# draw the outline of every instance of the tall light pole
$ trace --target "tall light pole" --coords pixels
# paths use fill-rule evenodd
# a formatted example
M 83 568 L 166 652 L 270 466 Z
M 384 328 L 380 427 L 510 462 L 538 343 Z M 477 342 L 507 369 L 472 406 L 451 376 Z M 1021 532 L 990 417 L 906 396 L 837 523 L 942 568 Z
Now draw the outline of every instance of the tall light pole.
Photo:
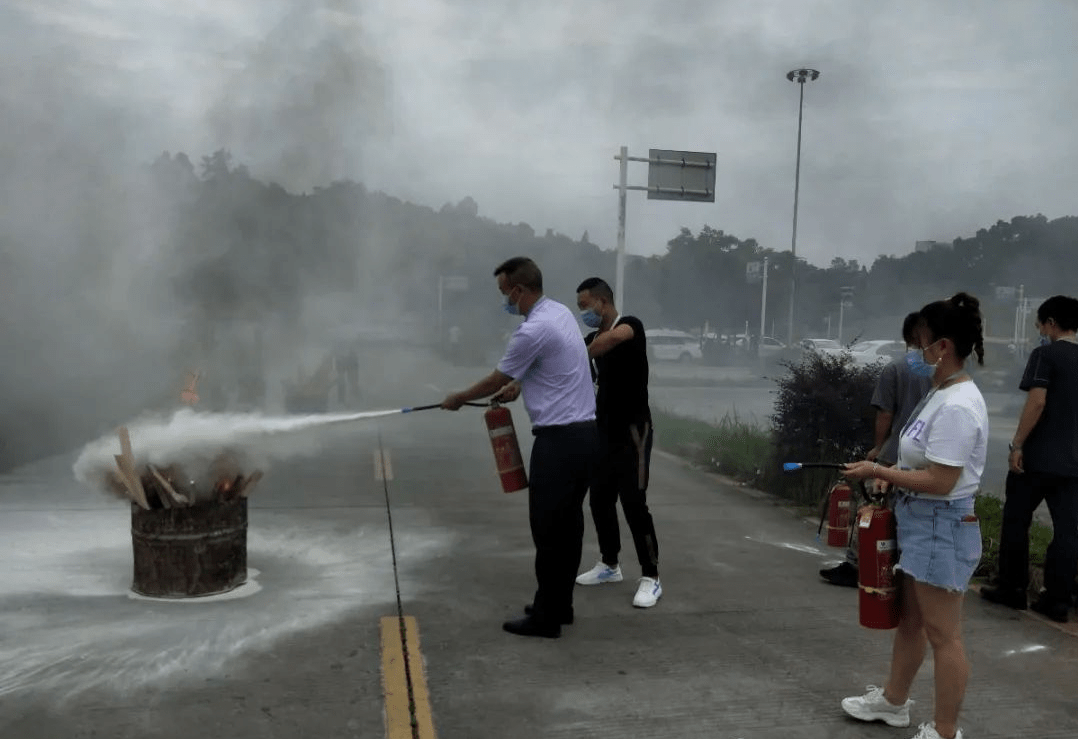
M 787 72 L 787 79 L 798 83 L 800 90 L 796 163 L 791 255 L 789 320 L 788 329 L 788 345 L 792 346 L 794 338 L 793 323 L 794 319 L 797 226 L 799 191 L 799 181 L 802 129 L 802 120 L 804 93 L 804 86 L 806 82 L 816 80 L 821 73 L 814 69 L 802 68 Z

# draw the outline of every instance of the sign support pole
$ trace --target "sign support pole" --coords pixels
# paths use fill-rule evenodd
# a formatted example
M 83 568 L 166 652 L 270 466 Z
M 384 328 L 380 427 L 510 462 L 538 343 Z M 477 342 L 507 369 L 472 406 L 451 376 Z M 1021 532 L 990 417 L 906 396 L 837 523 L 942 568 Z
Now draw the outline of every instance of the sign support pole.
M 626 308 L 623 302 L 625 254 L 627 183 L 628 154 L 626 146 L 621 146 L 618 158 L 620 162 L 619 173 L 618 219 L 616 257 L 615 296 L 615 305 L 619 311 L 625 312 Z

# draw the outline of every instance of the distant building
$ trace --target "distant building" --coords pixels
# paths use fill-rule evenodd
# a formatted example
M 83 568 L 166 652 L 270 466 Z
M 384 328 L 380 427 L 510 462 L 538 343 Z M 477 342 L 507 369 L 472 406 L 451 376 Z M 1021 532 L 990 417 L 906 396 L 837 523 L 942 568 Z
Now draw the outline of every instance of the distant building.
M 915 241 L 915 252 L 928 252 L 937 248 L 944 248 L 949 249 L 953 247 L 952 243 L 928 240 Z

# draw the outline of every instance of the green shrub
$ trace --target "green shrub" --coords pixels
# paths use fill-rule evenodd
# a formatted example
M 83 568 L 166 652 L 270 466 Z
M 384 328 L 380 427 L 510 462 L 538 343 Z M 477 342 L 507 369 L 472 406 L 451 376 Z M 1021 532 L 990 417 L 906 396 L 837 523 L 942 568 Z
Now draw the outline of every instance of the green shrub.
M 815 504 L 835 480 L 834 471 L 807 470 L 793 474 L 783 474 L 783 462 L 845 462 L 862 458 L 873 442 L 875 412 L 870 403 L 881 365 L 856 366 L 849 354 L 829 355 L 812 352 L 805 355 L 800 362 L 783 363 L 788 372 L 777 380 L 778 390 L 774 413 L 771 418 L 774 441 L 772 458 L 764 469 L 763 483 L 767 490 L 804 504 Z

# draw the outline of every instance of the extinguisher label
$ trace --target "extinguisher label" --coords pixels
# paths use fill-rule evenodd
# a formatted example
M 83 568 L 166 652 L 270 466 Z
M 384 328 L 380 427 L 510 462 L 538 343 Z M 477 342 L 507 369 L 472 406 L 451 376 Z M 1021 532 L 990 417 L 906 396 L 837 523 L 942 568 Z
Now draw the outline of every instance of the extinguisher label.
M 893 539 L 891 540 L 881 540 L 877 542 L 877 551 L 881 552 L 886 551 L 894 551 L 897 547 L 897 541 Z
M 513 434 L 513 427 L 509 426 L 503 426 L 490 429 L 489 434 L 492 439 L 499 437 Z
M 837 502 L 838 508 L 845 509 L 850 509 L 850 500 L 842 500 Z
M 869 528 L 872 518 L 872 508 L 866 507 L 861 510 L 858 524 L 859 528 Z

